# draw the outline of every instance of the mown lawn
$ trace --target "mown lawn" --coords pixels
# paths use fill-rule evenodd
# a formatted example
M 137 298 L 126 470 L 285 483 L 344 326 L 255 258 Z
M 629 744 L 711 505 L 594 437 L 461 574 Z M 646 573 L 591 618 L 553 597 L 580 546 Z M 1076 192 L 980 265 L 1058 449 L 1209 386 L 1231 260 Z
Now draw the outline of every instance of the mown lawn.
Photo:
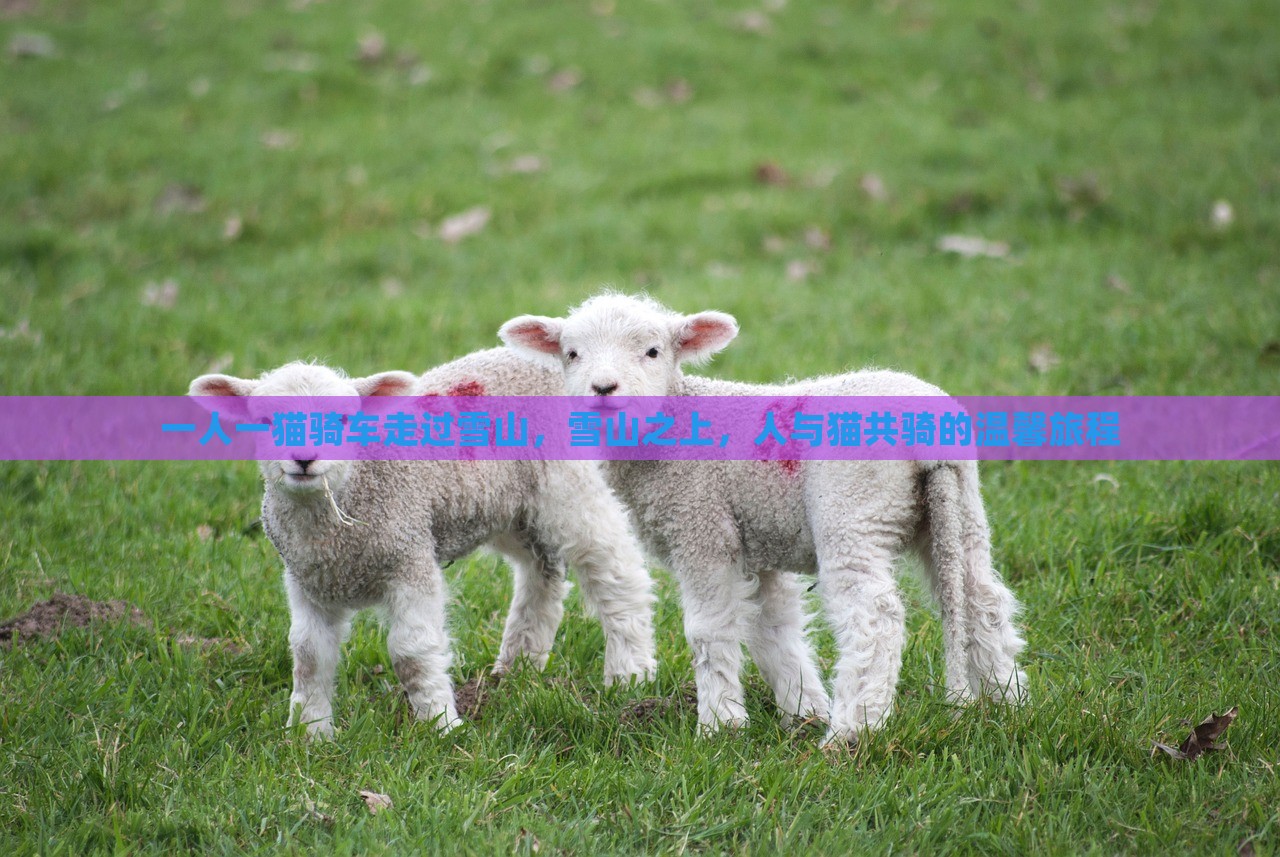
M 1280 18 L 1271 0 L 981 3 L 976 0 L 767 0 L 763 6 L 658 0 L 338 2 L 0 0 L 0 394 L 177 394 L 209 367 L 250 375 L 297 357 L 321 357 L 354 373 L 423 368 L 495 342 L 498 324 L 518 312 L 558 313 L 605 284 L 649 292 L 684 311 L 713 307 L 736 313 L 744 333 L 709 371 L 755 381 L 877 364 L 917 373 L 958 394 L 1276 394 L 1280 368 Z M 1280 472 L 1273 463 L 990 464 L 983 470 L 999 565 L 1025 604 L 1032 705 L 954 711 L 941 694 L 941 635 L 915 584 L 899 711 L 885 730 L 849 754 L 822 754 L 817 731 L 783 732 L 754 671 L 748 679 L 751 724 L 743 734 L 700 741 L 685 693 L 692 676 L 674 589 L 662 571 L 657 687 L 604 691 L 599 627 L 573 601 L 547 675 L 520 674 L 494 689 L 477 722 L 444 739 L 408 720 L 374 621 L 358 623 L 340 677 L 337 742 L 310 746 L 283 728 L 289 679 L 287 615 L 274 551 L 253 528 L 260 489 L 253 464 L 0 463 L 0 619 L 60 591 L 136 603 L 152 625 L 102 624 L 0 651 L 0 852 L 685 852 L 1275 853 L 1280 847 Z M 491 556 L 451 567 L 457 682 L 479 675 L 496 653 L 510 582 Z M 1187 763 L 1152 754 L 1152 741 L 1178 744 L 1194 721 L 1237 705 L 1226 749 Z M 1007 254 L 968 259 L 936 249 L 947 233 L 1007 242 Z M 490 213 L 482 229 L 453 243 L 440 237 L 445 219 L 479 206 Z M 388 794 L 394 808 L 370 816 L 359 790 Z M 178 641 L 184 635 L 223 641 L 208 648 Z

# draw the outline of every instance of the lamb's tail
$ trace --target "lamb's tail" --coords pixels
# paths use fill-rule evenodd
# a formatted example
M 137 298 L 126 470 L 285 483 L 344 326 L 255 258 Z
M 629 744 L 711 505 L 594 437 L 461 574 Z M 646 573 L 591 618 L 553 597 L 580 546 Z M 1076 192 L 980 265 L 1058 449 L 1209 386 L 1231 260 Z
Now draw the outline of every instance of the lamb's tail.
M 1026 699 L 1026 676 L 1017 668 L 1016 657 L 1025 645 L 1014 621 L 1020 606 L 992 565 L 990 534 L 982 500 L 976 462 L 942 462 L 926 472 L 924 489 L 930 547 L 928 561 L 933 589 L 940 606 L 946 652 L 947 691 L 965 700 L 983 694 L 1016 702 Z

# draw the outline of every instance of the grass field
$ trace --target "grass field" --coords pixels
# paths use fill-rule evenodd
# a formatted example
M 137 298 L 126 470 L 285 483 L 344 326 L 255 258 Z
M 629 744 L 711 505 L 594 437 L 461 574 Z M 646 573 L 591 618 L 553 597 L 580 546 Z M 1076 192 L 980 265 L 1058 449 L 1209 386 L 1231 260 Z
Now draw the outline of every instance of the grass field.
M 1280 367 L 1280 16 L 1271 0 L 981 3 L 976 0 L 774 0 L 761 6 L 664 0 L 338 2 L 0 0 L 0 394 L 177 394 L 209 367 L 250 375 L 296 357 L 322 357 L 355 373 L 423 368 L 495 342 L 498 324 L 518 312 L 558 313 L 603 285 L 646 290 L 683 311 L 715 307 L 736 314 L 744 333 L 708 372 L 753 381 L 881 364 L 920 374 L 957 394 L 1276 394 Z M 1280 472 L 1273 463 L 990 464 L 983 471 L 999 566 L 1025 604 L 1032 705 L 954 711 L 942 695 L 940 628 L 915 587 L 898 714 L 854 753 L 822 754 L 819 731 L 782 731 L 755 670 L 747 677 L 751 724 L 743 734 L 699 741 L 684 690 L 693 680 L 673 586 L 662 571 L 657 688 L 603 690 L 601 632 L 573 600 L 546 675 L 522 673 L 496 687 L 478 722 L 444 739 L 408 719 L 374 621 L 358 622 L 340 675 L 337 742 L 311 746 L 283 728 L 290 675 L 278 558 L 252 530 L 260 492 L 253 464 L 0 463 L 0 619 L 58 591 L 136 603 L 153 624 L 102 624 L 0 651 L 0 852 L 627 853 L 1276 853 L 1280 848 Z M 485 555 L 450 568 L 457 682 L 479 675 L 496 653 L 510 587 L 506 571 Z M 1239 705 L 1225 750 L 1189 763 L 1151 754 L 1153 740 L 1177 744 L 1202 716 Z M 964 258 L 935 248 L 953 232 L 1008 243 L 1007 256 Z M 440 238 L 445 219 L 479 206 L 491 214 L 482 229 L 453 243 Z M 385 792 L 395 806 L 372 817 L 357 793 Z M 226 641 L 206 649 L 178 641 L 183 634 Z

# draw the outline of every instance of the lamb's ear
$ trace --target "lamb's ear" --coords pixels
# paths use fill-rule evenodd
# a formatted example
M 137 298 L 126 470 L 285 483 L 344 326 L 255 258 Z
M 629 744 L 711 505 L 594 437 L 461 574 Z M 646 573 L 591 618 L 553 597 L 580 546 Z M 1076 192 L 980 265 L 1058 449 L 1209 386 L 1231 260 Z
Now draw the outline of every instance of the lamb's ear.
M 706 311 L 684 317 L 675 322 L 675 342 L 678 361 L 703 362 L 728 345 L 738 334 L 739 328 L 735 319 L 730 315 L 716 311 Z
M 408 396 L 413 395 L 418 378 L 410 373 L 402 371 L 389 371 L 358 379 L 351 380 L 360 397 L 385 396 Z
M 543 316 L 523 315 L 507 322 L 499 329 L 499 336 L 505 344 L 515 349 L 542 355 L 558 356 L 561 352 L 560 340 L 563 329 L 563 320 Z
M 238 378 L 221 374 L 207 374 L 199 377 L 191 382 L 187 395 L 195 397 L 216 397 L 249 396 L 257 385 L 257 381 Z

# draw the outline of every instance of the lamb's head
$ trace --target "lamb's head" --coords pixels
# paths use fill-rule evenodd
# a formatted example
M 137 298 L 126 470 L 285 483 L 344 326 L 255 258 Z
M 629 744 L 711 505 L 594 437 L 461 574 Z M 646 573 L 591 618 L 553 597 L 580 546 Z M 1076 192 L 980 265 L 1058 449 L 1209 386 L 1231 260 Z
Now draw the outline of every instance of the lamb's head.
M 504 323 L 498 334 L 507 345 L 529 354 L 557 358 L 564 371 L 567 393 L 575 396 L 659 396 L 671 394 L 680 376 L 680 364 L 704 362 L 735 338 L 739 328 L 732 316 L 711 310 L 686 316 L 674 312 L 649 298 L 606 293 L 587 300 L 563 319 L 525 315 Z
M 413 394 L 417 380 L 411 373 L 396 371 L 380 373 L 363 378 L 349 378 L 340 371 L 314 363 L 293 362 L 265 373 L 254 381 L 220 374 L 201 375 L 190 384 L 188 395 L 203 397 L 245 397 L 244 410 L 249 420 L 269 423 L 273 415 L 269 397 L 344 397 L 355 404 L 364 396 L 405 396 Z M 277 486 L 292 492 L 336 490 L 344 483 L 352 462 L 337 460 L 316 460 L 312 451 L 299 449 L 291 454 L 284 450 L 285 458 L 258 461 L 267 486 Z

